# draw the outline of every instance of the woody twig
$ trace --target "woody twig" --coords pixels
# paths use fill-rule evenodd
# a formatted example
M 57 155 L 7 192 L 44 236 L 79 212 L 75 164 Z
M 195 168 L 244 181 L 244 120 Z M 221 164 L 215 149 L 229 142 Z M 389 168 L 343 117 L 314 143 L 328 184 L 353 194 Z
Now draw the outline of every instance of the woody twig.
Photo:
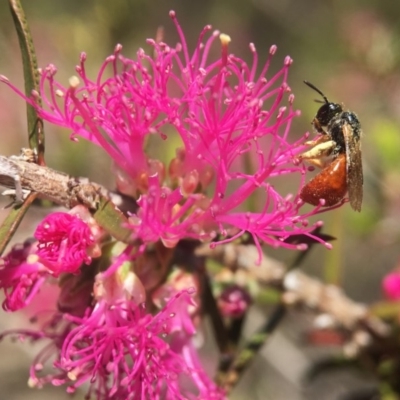
M 19 156 L 9 156 L 11 157 L 0 156 L 0 185 L 9 188 L 2 194 L 14 197 L 15 203 L 21 203 L 31 191 L 37 193 L 39 198 L 46 199 L 70 209 L 76 205 L 82 204 L 92 209 L 96 209 L 100 196 L 109 197 L 108 191 L 99 184 L 91 182 L 86 178 L 76 178 L 50 168 L 36 164 L 30 151 L 23 150 Z
M 331 326 L 336 326 L 349 331 L 360 329 L 367 331 L 372 335 L 380 337 L 385 336 L 389 333 L 387 325 L 380 319 L 370 313 L 368 307 L 349 298 L 339 287 L 322 282 L 315 278 L 311 277 L 299 270 L 294 270 L 287 273 L 285 265 L 271 258 L 264 254 L 260 265 L 255 265 L 259 255 L 255 245 L 229 244 L 211 249 L 205 245 L 196 250 L 199 255 L 206 255 L 215 259 L 224 265 L 239 272 L 240 280 L 243 281 L 254 278 L 262 285 L 281 288 L 284 304 L 302 306 L 318 315 L 330 315 Z M 247 278 L 242 274 L 250 274 Z

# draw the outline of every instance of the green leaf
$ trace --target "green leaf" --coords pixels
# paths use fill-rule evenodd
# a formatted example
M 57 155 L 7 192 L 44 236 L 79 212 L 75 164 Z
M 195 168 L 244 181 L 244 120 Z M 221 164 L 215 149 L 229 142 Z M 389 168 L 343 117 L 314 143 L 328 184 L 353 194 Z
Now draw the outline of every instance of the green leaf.
M 112 236 L 116 239 L 125 243 L 132 242 L 131 236 L 133 231 L 127 228 L 128 223 L 127 219 L 121 211 L 117 209 L 115 205 L 109 200 L 103 197 L 100 199 L 100 203 L 97 209 L 93 215 L 97 223 L 104 229 Z
M 37 61 L 34 45 L 30 31 L 20 0 L 9 0 L 10 8 L 14 23 L 17 33 L 22 56 L 23 67 L 25 86 L 25 94 L 30 97 L 33 89 L 39 93 L 39 77 Z M 43 121 L 39 117 L 35 108 L 28 104 L 27 105 L 28 136 L 30 148 L 36 151 L 38 158 L 38 163 L 44 166 L 44 140 Z M 38 100 L 40 105 L 41 100 Z
M 14 207 L 10 212 L 4 221 L 0 228 L 0 256 L 2 255 L 7 245 L 11 239 L 14 233 L 18 227 L 23 217 L 30 206 L 35 199 L 37 195 L 36 193 L 30 193 L 27 198 L 22 205 Z

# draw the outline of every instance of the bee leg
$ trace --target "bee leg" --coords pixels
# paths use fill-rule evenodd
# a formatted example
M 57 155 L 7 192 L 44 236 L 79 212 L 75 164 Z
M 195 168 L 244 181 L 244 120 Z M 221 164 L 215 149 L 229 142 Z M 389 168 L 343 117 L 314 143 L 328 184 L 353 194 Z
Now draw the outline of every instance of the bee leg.
M 309 150 L 298 156 L 299 160 L 306 160 L 310 162 L 311 159 L 321 159 L 330 155 L 333 149 L 335 148 L 336 144 L 333 140 L 329 140 L 318 144 L 313 147 Z
M 327 164 L 330 164 L 327 162 L 322 158 L 307 158 L 307 162 L 310 164 L 314 166 L 322 169 L 326 167 Z
M 307 141 L 304 144 L 311 147 L 314 147 L 322 143 L 329 142 L 330 140 L 330 136 L 326 134 L 324 134 L 320 136 L 313 140 Z

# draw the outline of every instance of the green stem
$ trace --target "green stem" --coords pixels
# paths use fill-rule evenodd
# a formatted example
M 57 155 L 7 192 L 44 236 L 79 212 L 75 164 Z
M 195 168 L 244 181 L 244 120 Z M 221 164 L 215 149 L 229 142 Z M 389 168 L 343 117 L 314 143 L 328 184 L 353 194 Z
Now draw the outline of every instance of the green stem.
M 39 75 L 36 54 L 30 30 L 20 0 L 9 0 L 10 8 L 17 34 L 21 51 L 25 86 L 25 93 L 27 97 L 31 96 L 33 90 L 39 93 Z M 38 116 L 37 111 L 31 105 L 27 104 L 28 137 L 30 148 L 34 150 L 38 158 L 39 165 L 44 165 L 44 149 L 45 143 L 42 119 Z M 38 99 L 38 104 L 41 105 L 40 99 Z

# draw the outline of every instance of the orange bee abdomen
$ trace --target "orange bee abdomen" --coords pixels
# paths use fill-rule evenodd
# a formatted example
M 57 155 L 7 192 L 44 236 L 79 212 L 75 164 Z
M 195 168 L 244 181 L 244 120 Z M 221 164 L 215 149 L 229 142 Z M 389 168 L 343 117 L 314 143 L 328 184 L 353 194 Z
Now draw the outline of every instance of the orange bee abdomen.
M 334 160 L 309 182 L 304 186 L 300 193 L 300 198 L 305 202 L 317 206 L 322 198 L 325 200 L 324 206 L 333 206 L 343 199 L 347 191 L 346 154 L 339 154 L 337 158 Z

